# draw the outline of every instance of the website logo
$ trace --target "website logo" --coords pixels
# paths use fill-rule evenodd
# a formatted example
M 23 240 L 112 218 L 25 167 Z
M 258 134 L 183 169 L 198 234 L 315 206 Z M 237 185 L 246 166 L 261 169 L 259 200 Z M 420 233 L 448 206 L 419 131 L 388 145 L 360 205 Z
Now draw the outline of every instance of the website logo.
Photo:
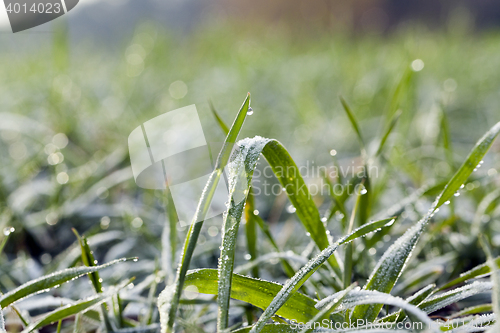
M 12 30 L 14 33 L 29 29 L 43 24 L 53 20 L 63 15 L 73 9 L 78 4 L 79 0 L 3 0 L 6 12 L 8 16 Z

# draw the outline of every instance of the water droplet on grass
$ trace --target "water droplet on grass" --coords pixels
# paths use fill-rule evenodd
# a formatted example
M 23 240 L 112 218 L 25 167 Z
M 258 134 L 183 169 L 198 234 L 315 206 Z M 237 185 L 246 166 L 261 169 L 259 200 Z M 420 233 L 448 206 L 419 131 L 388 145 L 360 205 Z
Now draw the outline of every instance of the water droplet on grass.
M 292 205 L 289 205 L 287 208 L 287 212 L 290 213 L 294 213 L 296 212 L 296 208 Z
M 14 227 L 8 227 L 4 228 L 3 234 L 6 236 L 8 236 L 13 232 L 15 231 Z
M 250 107 L 248 107 L 247 114 L 248 115 L 252 115 L 254 113 L 252 108 Z

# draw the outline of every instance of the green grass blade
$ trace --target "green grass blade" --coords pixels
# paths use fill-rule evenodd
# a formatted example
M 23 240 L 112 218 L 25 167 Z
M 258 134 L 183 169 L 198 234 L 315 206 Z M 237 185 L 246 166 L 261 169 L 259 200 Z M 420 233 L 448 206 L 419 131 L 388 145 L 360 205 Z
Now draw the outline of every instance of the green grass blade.
M 409 229 L 393 244 L 389 248 L 378 262 L 367 283 L 363 288 L 367 290 L 376 290 L 389 294 L 399 278 L 429 220 L 434 216 L 436 210 L 453 196 L 460 188 L 480 162 L 492 144 L 494 140 L 500 131 L 500 122 L 494 126 L 478 141 L 466 160 L 457 172 L 447 184 L 444 189 L 435 201 L 429 211 L 416 225 Z M 382 304 L 364 305 L 356 307 L 352 316 L 354 320 L 361 319 L 365 319 L 369 321 L 375 320 L 382 308 Z
M 251 304 L 262 309 L 266 309 L 269 305 L 275 296 L 283 287 L 279 284 L 236 274 L 234 274 L 232 283 L 231 294 L 231 298 Z M 306 322 L 319 312 L 315 307 L 316 302 L 311 298 L 300 293 L 295 293 L 278 312 L 278 315 L 290 320 L 294 320 Z M 200 269 L 191 271 L 186 275 L 185 286 L 195 286 L 200 293 L 214 295 L 218 295 L 218 271 L 215 269 Z
M 342 301 L 347 294 L 354 289 L 357 284 L 358 283 L 354 283 L 345 289 L 339 293 L 335 294 L 335 298 L 321 308 L 321 309 L 306 325 L 299 333 L 306 333 L 312 331 L 307 327 L 312 327 L 316 322 L 320 322 L 324 318 L 328 318 L 331 313 L 338 307 L 341 305 Z
M 209 103 L 210 109 L 216 120 L 220 128 L 224 134 L 225 135 L 227 135 L 229 133 L 229 129 L 228 127 L 219 115 L 213 104 L 211 100 L 209 100 Z
M 385 144 L 389 136 L 395 127 L 402 113 L 401 109 L 393 115 L 391 120 L 390 120 L 389 124 L 383 134 L 376 152 L 374 156 L 379 156 L 382 152 Z
M 254 196 L 252 188 L 250 188 L 244 211 L 245 217 L 245 236 L 246 236 L 248 252 L 250 256 L 250 261 L 252 262 L 256 260 L 258 256 L 257 247 L 257 226 L 258 224 L 255 212 L 255 207 Z M 259 267 L 255 265 L 252 269 L 252 273 L 253 277 L 259 277 Z
M 352 126 L 355 131 L 360 145 L 362 157 L 366 157 L 366 153 L 365 144 L 357 121 L 350 107 L 342 96 L 339 96 L 340 101 L 350 121 Z
M 410 304 L 416 306 L 429 297 L 433 292 L 436 286 L 435 284 L 430 284 L 417 292 L 410 297 L 405 300 Z M 406 317 L 406 313 L 402 310 L 400 310 L 392 314 L 381 319 L 381 321 L 388 322 L 388 321 L 397 322 L 401 322 Z
M 178 268 L 173 292 L 166 294 L 170 295 L 171 299 L 168 303 L 164 303 L 164 307 L 160 312 L 160 319 L 162 328 L 161 332 L 172 332 L 174 324 L 185 276 L 189 268 L 189 265 L 203 224 L 203 220 L 209 208 L 219 181 L 225 167 L 229 159 L 233 146 L 242 127 L 250 105 L 250 94 L 248 94 L 237 115 L 226 138 L 215 164 L 215 169 L 210 176 L 204 190 L 197 207 L 193 221 L 201 221 L 191 224 L 186 237 Z
M 453 197 L 453 196 L 465 182 L 476 168 L 483 158 L 500 132 L 500 122 L 499 122 L 494 126 L 478 141 L 466 160 L 448 183 L 442 193 L 437 200 L 434 208 L 438 208 Z
M 479 314 L 483 313 L 492 312 L 493 311 L 493 307 L 491 303 L 487 304 L 482 304 L 466 308 L 453 314 L 453 315 L 449 317 L 450 319 L 457 318 L 465 316 Z
M 431 313 L 464 299 L 481 293 L 490 291 L 492 288 L 492 284 L 489 282 L 474 282 L 474 283 L 440 294 L 436 295 L 421 303 L 418 307 L 427 313 Z
M 296 292 L 302 285 L 337 249 L 340 245 L 345 244 L 359 237 L 362 237 L 383 227 L 393 222 L 387 222 L 387 220 L 382 220 L 368 223 L 352 232 L 353 233 L 342 238 L 335 243 L 324 250 L 304 266 L 290 279 L 285 284 L 261 316 L 256 324 L 252 328 L 251 332 L 256 333 L 261 332 L 266 323 Z
M 354 290 L 345 297 L 343 302 L 343 306 L 350 308 L 361 305 L 366 304 L 381 303 L 394 306 L 400 308 L 408 313 L 411 313 L 413 317 L 419 319 L 417 320 L 425 324 L 430 328 L 434 326 L 431 320 L 424 311 L 402 299 L 398 297 L 392 296 L 392 295 L 371 290 Z M 318 306 L 321 306 L 326 299 L 318 302 Z M 353 322 L 352 318 L 350 322 Z
M 386 115 L 386 123 L 389 124 L 400 107 L 403 98 L 409 89 L 414 72 L 408 67 L 404 72 L 395 89 L 388 108 Z
M 253 139 L 246 139 L 238 142 L 239 149 L 233 157 L 233 161 L 228 168 L 229 174 L 228 178 L 230 195 L 228 212 L 224 215 L 223 234 L 219 264 L 219 292 L 218 301 L 219 307 L 218 330 L 221 331 L 227 328 L 231 282 L 234 264 L 234 256 L 238 231 L 246 198 L 248 194 L 254 170 L 257 164 L 258 158 L 262 152 L 286 192 L 290 200 L 295 207 L 297 215 L 321 251 L 329 246 L 328 237 L 317 208 L 314 203 L 301 176 L 298 168 L 284 147 L 278 141 L 257 137 Z M 334 256 L 329 262 L 334 270 L 340 273 L 340 267 Z
M 320 250 L 324 250 L 330 245 L 325 226 L 321 221 L 321 216 L 310 194 L 297 166 L 285 148 L 277 140 L 269 140 L 264 147 L 262 153 L 268 162 L 283 188 L 285 189 L 289 199 L 295 208 L 297 216 L 312 239 Z M 328 258 L 329 266 L 334 270 L 338 277 L 342 277 L 341 267 L 335 255 Z M 268 139 L 256 138 L 254 140 L 266 140 Z
M 0 307 L 4 308 L 9 305 L 20 299 L 46 291 L 51 288 L 58 286 L 61 284 L 91 273 L 110 266 L 128 260 L 123 258 L 124 259 L 118 259 L 102 265 L 90 267 L 83 266 L 81 267 L 68 269 L 56 272 L 28 282 L 9 292 L 0 297 Z
M 463 272 L 460 276 L 453 280 L 447 283 L 438 289 L 438 291 L 444 290 L 462 283 L 473 278 L 487 274 L 491 272 L 490 265 L 489 267 L 488 263 L 484 263 L 484 264 L 479 265 L 466 272 Z M 500 265 L 500 257 L 498 257 L 494 259 L 494 261 L 497 265 Z
M 74 303 L 59 308 L 43 316 L 38 320 L 30 325 L 21 332 L 23 333 L 28 333 L 45 326 L 74 315 L 82 312 L 90 308 L 103 303 L 106 299 L 114 295 L 119 292 L 119 290 L 130 284 L 131 281 L 127 281 L 116 288 L 113 288 L 109 291 L 105 293 L 95 295 L 84 300 L 81 300 Z

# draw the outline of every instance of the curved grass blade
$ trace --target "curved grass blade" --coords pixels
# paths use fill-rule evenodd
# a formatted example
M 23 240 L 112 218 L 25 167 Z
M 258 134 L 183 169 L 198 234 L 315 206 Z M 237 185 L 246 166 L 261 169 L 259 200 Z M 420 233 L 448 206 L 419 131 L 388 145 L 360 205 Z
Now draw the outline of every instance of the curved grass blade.
M 183 287 L 185 276 L 189 268 L 189 265 L 203 224 L 203 220 L 207 213 L 209 208 L 221 176 L 230 156 L 233 146 L 242 127 L 250 105 L 250 94 L 248 94 L 239 111 L 231 127 L 216 161 L 214 170 L 210 176 L 198 204 L 193 221 L 201 221 L 196 223 L 191 223 L 185 241 L 176 275 L 175 286 L 172 292 L 165 290 L 165 295 L 169 295 L 170 301 L 164 302 L 164 306 L 160 314 L 162 332 L 172 332 L 180 298 L 180 294 Z
M 229 133 L 229 129 L 228 127 L 219 115 L 213 104 L 213 103 L 210 99 L 209 101 L 209 105 L 210 109 L 216 120 L 223 133 L 226 135 Z
M 22 333 L 27 333 L 71 316 L 84 311 L 90 308 L 103 303 L 106 299 L 116 294 L 123 288 L 130 284 L 130 280 L 125 283 L 123 283 L 119 286 L 105 293 L 95 295 L 84 300 L 77 301 L 73 304 L 69 304 L 65 306 L 59 308 L 45 315 L 37 321 L 31 324 L 22 331 Z
M 365 156 L 366 154 L 365 145 L 359 126 L 357 121 L 350 107 L 342 96 L 339 96 L 340 101 L 350 121 L 352 126 L 355 131 L 360 144 L 362 155 Z
M 353 231 L 353 233 L 342 238 L 324 250 L 304 266 L 285 284 L 274 298 L 270 305 L 266 308 L 256 324 L 251 328 L 251 333 L 256 333 L 261 332 L 266 323 L 296 292 L 309 277 L 336 251 L 339 246 L 347 243 L 359 237 L 362 237 L 383 227 L 392 224 L 393 219 L 390 219 L 388 223 L 386 220 L 371 222 L 364 225 Z
M 409 259 L 414 248 L 425 228 L 428 222 L 434 215 L 438 208 L 451 198 L 460 188 L 470 175 L 482 159 L 492 144 L 494 140 L 500 131 L 500 122 L 494 126 L 478 141 L 466 160 L 457 172 L 447 184 L 444 189 L 435 201 L 427 214 L 414 226 L 408 230 L 393 244 L 389 248 L 378 262 L 367 283 L 363 288 L 367 290 L 376 290 L 386 293 L 390 293 L 395 284 L 401 275 L 404 268 Z M 365 305 L 359 306 L 354 309 L 353 316 L 353 320 L 362 319 L 372 321 L 376 319 L 382 307 L 381 303 L 374 305 Z
M 9 305 L 20 299 L 46 291 L 61 284 L 72 280 L 118 263 L 128 260 L 129 259 L 118 259 L 99 266 L 87 267 L 86 266 L 68 269 L 56 272 L 28 282 L 9 292 L 0 297 L 0 307 L 4 308 Z
M 353 284 L 349 286 L 341 292 L 335 294 L 335 297 L 328 303 L 321 308 L 321 309 L 310 321 L 306 323 L 305 327 L 299 333 L 306 333 L 312 331 L 307 327 L 314 327 L 316 322 L 321 322 L 322 318 L 327 318 L 337 307 L 341 305 L 342 301 L 347 294 L 353 290 L 357 283 L 353 283 Z
M 479 314 L 483 313 L 492 312 L 493 308 L 491 303 L 487 304 L 483 304 L 466 308 L 460 311 L 455 313 L 448 318 L 452 319 L 465 316 Z
M 392 117 L 387 128 L 384 133 L 380 141 L 379 145 L 375 154 L 375 156 L 379 156 L 381 153 L 383 149 L 388 137 L 395 127 L 403 111 L 399 110 Z
M 296 213 L 318 247 L 322 250 L 328 247 L 329 242 L 325 227 L 321 220 L 319 212 L 313 201 L 296 165 L 284 147 L 275 140 L 256 137 L 252 139 L 245 139 L 238 142 L 238 151 L 234 154 L 232 162 L 228 166 L 228 181 L 230 185 L 229 190 L 230 194 L 228 212 L 224 215 L 222 243 L 219 264 L 219 287 L 218 302 L 219 306 L 218 325 L 219 332 L 227 328 L 231 281 L 234 264 L 234 256 L 238 231 L 246 199 L 257 162 L 261 153 L 264 155 L 287 194 L 290 200 L 296 209 Z M 335 272 L 340 273 L 340 267 L 334 256 L 328 261 Z
M 350 308 L 364 304 L 381 303 L 398 307 L 412 314 L 413 318 L 417 319 L 431 329 L 435 328 L 436 325 L 432 323 L 432 320 L 428 317 L 426 313 L 417 307 L 398 297 L 392 296 L 392 295 L 371 290 L 353 290 L 343 299 L 342 305 L 348 308 Z M 319 307 L 326 299 L 318 303 Z
M 448 183 L 442 193 L 437 200 L 436 208 L 438 208 L 451 198 L 456 193 L 469 177 L 475 169 L 491 146 L 493 142 L 500 132 L 500 122 L 499 122 L 491 128 L 476 144 L 467 158 L 460 168 Z
M 489 291 L 492 289 L 492 284 L 488 282 L 474 282 L 473 284 L 467 285 L 463 287 L 452 290 L 442 294 L 436 295 L 421 303 L 418 307 L 427 313 L 431 313 L 436 311 L 444 307 L 457 302 L 464 299 L 477 294 Z
M 416 306 L 429 297 L 432 293 L 436 286 L 435 284 L 430 284 L 414 294 L 410 297 L 405 300 L 410 304 Z M 387 316 L 379 320 L 385 322 L 400 322 L 406 317 L 406 313 L 402 310 L 393 313 Z
M 262 309 L 266 309 L 269 305 L 277 293 L 281 290 L 282 286 L 279 284 L 245 276 L 234 274 L 232 283 L 231 294 L 231 298 L 239 300 L 253 305 Z M 312 319 L 319 311 L 315 308 L 316 301 L 306 295 L 299 293 L 295 293 L 277 313 L 278 315 L 290 320 L 295 320 L 301 322 L 306 322 Z M 200 293 L 218 295 L 218 272 L 214 269 L 201 269 L 191 271 L 186 275 L 185 286 L 195 286 Z
M 484 264 L 479 265 L 466 272 L 462 273 L 459 277 L 447 283 L 438 289 L 438 291 L 444 290 L 457 285 L 473 278 L 487 274 L 491 272 L 490 265 L 489 267 L 488 263 L 484 263 Z M 497 265 L 500 265 L 500 257 L 498 257 L 494 259 L 494 261 Z

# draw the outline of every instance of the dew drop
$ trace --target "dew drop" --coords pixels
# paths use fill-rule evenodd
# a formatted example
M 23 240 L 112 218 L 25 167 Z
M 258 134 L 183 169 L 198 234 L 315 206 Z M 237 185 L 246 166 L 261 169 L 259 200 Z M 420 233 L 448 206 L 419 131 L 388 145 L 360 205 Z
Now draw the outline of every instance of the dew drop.
M 460 193 L 458 191 L 454 193 L 455 198 L 456 197 L 460 196 Z
M 248 107 L 247 115 L 252 115 L 254 113 L 252 108 L 250 107 Z
M 460 189 L 463 189 L 465 186 L 465 184 L 462 184 L 460 187 Z
M 249 254 L 245 254 L 244 257 L 245 260 L 249 260 L 253 257 Z
M 445 205 L 449 205 L 451 202 L 449 200 L 444 203 Z
M 287 208 L 287 212 L 290 213 L 294 213 L 296 212 L 296 208 L 292 205 L 289 205 Z
M 360 192 L 361 195 L 363 195 L 367 193 L 368 192 L 366 188 L 363 188 Z
M 254 210 L 253 213 L 255 215 L 259 215 L 259 211 L 258 210 Z
M 325 217 L 321 218 L 322 223 L 323 222 L 326 222 L 328 220 L 326 219 L 328 218 Z
M 312 235 L 308 232 L 306 232 L 306 236 L 310 236 L 309 237 Z
M 15 231 L 14 227 L 8 227 L 4 228 L 3 232 L 4 236 L 8 236 L 13 232 Z

